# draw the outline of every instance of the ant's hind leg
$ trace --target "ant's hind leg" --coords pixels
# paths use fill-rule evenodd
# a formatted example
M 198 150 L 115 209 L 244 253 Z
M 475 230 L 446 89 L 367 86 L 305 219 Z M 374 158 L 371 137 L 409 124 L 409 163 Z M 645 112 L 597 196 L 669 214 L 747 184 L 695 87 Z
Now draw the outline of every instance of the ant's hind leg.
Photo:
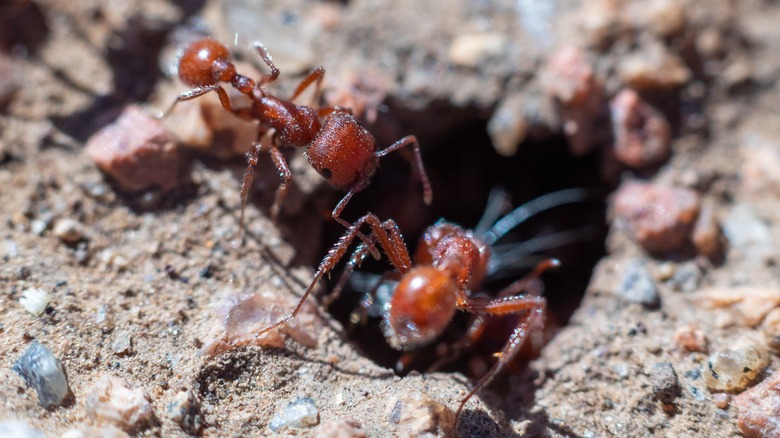
M 397 141 L 383 150 L 376 152 L 376 156 L 380 158 L 391 153 L 407 146 L 412 146 L 414 153 L 414 158 L 423 187 L 423 199 L 426 205 L 430 205 L 433 197 L 432 190 L 430 184 L 422 159 L 419 146 L 419 142 L 415 136 L 411 135 L 403 138 Z
M 504 346 L 501 352 L 496 353 L 498 360 L 490 369 L 476 384 L 469 393 L 461 402 L 455 415 L 455 424 L 457 428 L 459 417 L 464 407 L 470 398 L 488 385 L 497 374 L 515 357 L 531 334 L 544 328 L 546 302 L 543 298 L 535 297 L 510 297 L 503 299 L 497 299 L 490 302 L 494 304 L 492 311 L 485 312 L 496 314 L 513 313 L 525 310 L 529 312 L 523 320 L 515 329 Z M 503 309 L 499 309 L 500 305 L 501 300 L 507 305 Z

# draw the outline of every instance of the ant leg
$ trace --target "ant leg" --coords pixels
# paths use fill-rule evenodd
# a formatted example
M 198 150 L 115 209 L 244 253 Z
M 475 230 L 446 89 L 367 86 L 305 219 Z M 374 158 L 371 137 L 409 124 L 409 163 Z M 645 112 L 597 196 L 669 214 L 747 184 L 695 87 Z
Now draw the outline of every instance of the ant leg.
M 315 83 L 315 91 L 312 97 L 312 102 L 311 106 L 316 106 L 316 104 L 319 100 L 320 96 L 322 82 L 324 77 L 325 71 L 324 67 L 319 67 L 307 75 L 300 83 L 293 93 L 289 100 L 292 101 L 296 99 L 301 93 L 313 83 Z
M 357 191 L 351 188 L 345 195 L 332 212 L 332 218 L 337 222 L 346 228 L 350 228 L 351 224 L 340 217 L 342 211 Z M 378 250 L 368 237 L 361 233 L 358 233 L 358 237 L 368 246 L 373 257 L 378 260 L 382 257 Z
M 372 229 L 378 240 L 391 262 L 398 271 L 402 273 L 408 272 L 411 268 L 410 264 L 405 265 L 404 261 L 409 259 L 409 253 L 405 245 L 400 248 L 394 248 L 377 216 L 372 213 L 368 213 L 352 224 L 323 259 L 311 283 L 307 288 L 293 311 L 279 321 L 258 332 L 255 336 L 259 337 L 281 326 L 296 316 L 320 279 L 331 271 L 344 255 L 364 224 L 368 224 Z M 406 256 L 398 257 L 399 253 Z
M 271 71 L 271 73 L 263 76 L 257 84 L 258 87 L 275 81 L 278 77 L 280 73 L 279 69 L 273 64 L 272 59 L 266 48 L 259 42 L 254 42 L 254 48 L 258 53 L 259 55 L 267 65 Z
M 223 107 L 230 112 L 234 112 L 231 103 L 227 94 L 223 87 L 218 84 L 194 88 L 178 96 L 168 109 L 159 118 L 166 118 L 174 109 L 179 102 L 191 100 L 212 91 L 216 91 L 219 97 L 220 102 Z
M 320 108 L 318 111 L 318 117 L 324 118 L 333 113 L 339 112 L 348 114 L 353 115 L 352 109 L 347 107 L 336 105 L 336 106 Z
M 540 262 L 535 266 L 534 270 L 518 280 L 510 284 L 496 295 L 501 298 L 516 295 L 524 291 L 530 291 L 530 295 L 537 296 L 541 295 L 539 280 L 543 273 L 550 269 L 556 268 L 560 266 L 560 261 L 554 258 L 550 258 Z
M 514 330 L 501 352 L 497 353 L 498 360 L 478 382 L 461 402 L 455 416 L 455 424 L 457 425 L 459 417 L 465 405 L 471 397 L 488 385 L 492 380 L 514 357 L 521 348 L 531 333 L 543 329 L 544 325 L 544 313 L 546 306 L 546 299 L 539 297 L 511 297 L 504 299 L 492 300 L 493 304 L 487 312 L 493 314 L 513 313 L 527 310 L 531 312 Z M 504 303 L 495 303 L 497 301 Z
M 247 161 L 247 167 L 244 173 L 243 177 L 241 193 L 241 205 L 238 241 L 243 245 L 243 235 L 244 225 L 245 209 L 249 194 L 254 178 L 255 168 L 258 162 L 261 145 L 260 143 L 255 143 L 251 151 L 246 153 Z
M 323 301 L 323 307 L 328 308 L 340 295 L 348 280 L 351 275 L 362 263 L 370 252 L 370 248 L 365 242 L 361 242 L 351 256 L 337 283 L 331 292 Z M 376 242 L 376 236 L 373 233 L 369 238 L 372 244 Z
M 280 149 L 274 144 L 270 149 L 271 157 L 279 173 L 281 180 L 281 182 L 276 192 L 275 200 L 270 210 L 270 213 L 273 221 L 276 222 L 280 211 L 281 205 L 287 194 L 289 184 L 292 179 L 292 174 L 286 161 Z
M 423 199 L 426 205 L 431 205 L 433 195 L 429 180 L 422 160 L 418 141 L 416 137 L 412 135 L 403 138 L 397 141 L 383 150 L 376 152 L 376 155 L 379 159 L 388 154 L 407 146 L 412 145 L 414 153 L 414 158 L 423 187 Z

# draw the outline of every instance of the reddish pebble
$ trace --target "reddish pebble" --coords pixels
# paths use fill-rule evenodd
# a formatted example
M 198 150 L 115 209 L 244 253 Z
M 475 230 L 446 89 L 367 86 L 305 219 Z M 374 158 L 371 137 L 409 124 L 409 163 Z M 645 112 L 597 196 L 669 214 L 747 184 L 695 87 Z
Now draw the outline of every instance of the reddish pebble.
M 699 214 L 700 206 L 700 200 L 698 194 L 692 190 L 670 187 L 647 183 L 627 183 L 618 192 L 614 199 L 613 206 L 613 217 L 615 221 L 625 227 L 632 239 L 640 244 L 647 250 L 654 253 L 664 253 L 679 249 L 688 241 L 693 224 Z
M 748 438 L 759 437 L 780 437 L 780 369 L 757 385 L 734 397 L 733 404 L 738 409 L 738 424 L 743 435 Z
M 706 353 L 708 348 L 708 340 L 704 332 L 695 326 L 691 325 L 684 325 L 686 326 L 679 327 L 674 334 L 673 339 L 676 345 L 683 350 L 689 352 L 695 352 Z
M 612 125 L 614 141 L 613 148 L 616 159 L 624 165 L 635 168 L 642 168 L 661 163 L 668 158 L 671 152 L 670 148 L 671 130 L 669 124 L 663 114 L 648 104 L 633 90 L 623 90 L 611 102 Z
M 186 161 L 174 138 L 158 120 L 149 116 L 136 106 L 128 106 L 116 121 L 97 132 L 87 142 L 86 151 L 98 167 L 112 178 L 125 191 L 137 191 L 153 187 L 169 190 L 179 185 L 185 173 Z
M 575 155 L 583 155 L 604 141 L 608 133 L 603 130 L 604 122 L 608 114 L 608 106 L 603 84 L 596 78 L 592 68 L 581 49 L 571 46 L 561 48 L 551 56 L 541 76 L 541 80 L 547 92 L 560 103 L 564 127 L 564 132 L 568 138 L 570 151 Z

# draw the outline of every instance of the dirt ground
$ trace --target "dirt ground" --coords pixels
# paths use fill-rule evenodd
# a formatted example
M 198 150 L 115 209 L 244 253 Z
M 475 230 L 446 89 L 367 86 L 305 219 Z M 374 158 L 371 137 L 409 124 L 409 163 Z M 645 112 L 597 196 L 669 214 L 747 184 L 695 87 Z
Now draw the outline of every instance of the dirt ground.
M 315 436 L 544 436 L 732 436 L 740 434 L 733 397 L 748 385 L 721 394 L 707 387 L 708 357 L 748 341 L 771 359 L 755 383 L 777 369 L 775 329 L 764 317 L 780 304 L 780 177 L 780 125 L 775 117 L 780 106 L 780 4 L 769 0 L 685 2 L 613 0 L 536 2 L 519 0 L 440 1 L 198 1 L 9 0 L 0 4 L 0 380 L 1 421 L 20 420 L 52 437 L 76 430 L 92 437 L 123 433 L 86 406 L 99 379 L 111 375 L 145 391 L 152 412 L 141 422 L 117 427 L 138 436 L 271 436 L 270 421 L 297 397 L 311 397 L 319 412 L 318 426 L 280 429 L 279 434 Z M 369 189 L 356 197 L 343 216 L 352 220 L 367 211 L 396 219 L 410 242 L 440 216 L 472 227 L 482 214 L 489 190 L 498 183 L 508 188 L 515 204 L 560 188 L 580 186 L 610 192 L 636 180 L 694 190 L 713 222 L 719 248 L 710 253 L 685 246 L 653 253 L 636 241 L 616 210 L 582 214 L 598 228 L 610 224 L 607 236 L 570 257 L 544 291 L 561 322 L 571 316 L 528 367 L 502 377 L 468 403 L 455 432 L 451 415 L 474 383 L 466 366 L 455 372 L 395 374 L 388 366 L 397 358 L 371 361 L 371 340 L 359 343 L 331 315 L 309 316 L 273 347 L 228 345 L 221 354 L 206 354 L 234 298 L 266 292 L 276 306 L 291 308 L 341 229 L 326 218 L 339 198 L 307 164 L 300 151 L 288 151 L 295 183 L 277 226 L 267 216 L 278 178 L 269 160 L 262 156 L 252 201 L 246 209 L 247 239 L 243 246 L 234 245 L 240 210 L 241 151 L 227 160 L 210 149 L 217 143 L 229 144 L 240 135 L 223 130 L 203 149 L 183 145 L 190 173 L 175 189 L 128 193 L 99 170 L 83 149 L 88 138 L 133 102 L 158 113 L 186 88 L 170 71 L 183 42 L 202 32 L 232 43 L 241 60 L 262 67 L 247 48 L 249 41 L 262 40 L 282 72 L 278 93 L 285 96 L 303 74 L 320 65 L 326 66 L 325 99 L 353 106 L 383 146 L 407 134 L 418 135 L 433 183 L 435 203 L 424 207 L 405 159 L 388 160 Z M 608 98 L 632 87 L 670 122 L 671 154 L 650 166 L 617 165 L 599 131 L 611 130 L 607 119 L 586 138 L 568 136 L 565 106 L 551 96 L 549 57 L 567 45 L 581 48 Z M 34 340 L 46 345 L 63 364 L 71 392 L 62 405 L 45 409 L 12 366 Z M 20 301 L 31 288 L 46 291 L 51 300 L 40 315 L 31 314 Z M 183 391 L 195 399 L 183 422 L 172 413 Z M 659 370 L 672 367 L 675 376 L 659 383 Z M 575 144 L 596 143 L 579 152 Z M 76 237 L 61 231 L 69 223 Z

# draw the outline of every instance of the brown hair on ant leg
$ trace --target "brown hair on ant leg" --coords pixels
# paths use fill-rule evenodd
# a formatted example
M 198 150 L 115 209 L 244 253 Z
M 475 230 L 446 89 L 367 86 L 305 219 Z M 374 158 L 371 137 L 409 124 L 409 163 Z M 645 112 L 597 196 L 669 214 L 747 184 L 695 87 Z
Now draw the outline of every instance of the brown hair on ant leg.
M 320 279 L 331 271 L 344 256 L 364 225 L 369 225 L 371 232 L 352 254 L 343 276 L 333 293 L 338 293 L 346 278 L 365 258 L 374 244 L 378 244 L 401 277 L 392 297 L 385 320 L 385 336 L 393 348 L 406 349 L 419 347 L 431 342 L 441 334 L 449 324 L 457 309 L 478 315 L 467 333 L 467 339 L 460 347 L 479 340 L 485 321 L 481 316 L 519 314 L 519 321 L 502 350 L 496 354 L 498 360 L 461 402 L 456 413 L 456 423 L 467 401 L 490 382 L 518 353 L 531 334 L 544 329 L 546 301 L 532 285 L 546 270 L 560 265 L 557 259 L 548 259 L 538 263 L 532 272 L 504 289 L 493 299 L 473 298 L 470 292 L 479 287 L 487 272 L 491 256 L 491 245 L 529 217 L 542 211 L 565 204 L 584 201 L 589 196 L 585 190 L 573 189 L 553 193 L 536 199 L 516 209 L 499 220 L 488 230 L 479 236 L 455 224 L 440 221 L 426 230 L 413 261 L 395 221 L 390 219 L 381 222 L 375 214 L 368 213 L 349 226 L 346 232 L 323 259 L 313 279 L 294 310 L 283 319 L 256 334 L 260 336 L 283 325 L 297 314 Z
M 289 167 L 281 152 L 281 147 L 304 147 L 306 156 L 311 166 L 332 185 L 347 193 L 334 209 L 331 216 L 346 228 L 350 223 L 338 217 L 353 195 L 366 187 L 379 165 L 379 159 L 388 154 L 408 146 L 413 148 L 415 164 L 423 185 L 423 199 L 426 204 L 432 203 L 432 191 L 422 160 L 416 136 L 406 136 L 383 150 L 377 150 L 375 138 L 359 123 L 348 108 L 338 107 L 317 108 L 292 103 L 310 85 L 315 84 L 314 102 L 318 98 L 325 71 L 321 66 L 303 79 L 289 99 L 273 96 L 264 90 L 263 86 L 277 80 L 279 72 L 265 48 L 257 42 L 253 47 L 270 69 L 270 73 L 262 76 L 257 82 L 236 72 L 227 47 L 214 39 L 205 38 L 194 42 L 185 50 L 179 61 L 179 78 L 193 89 L 179 95 L 166 113 L 170 113 L 177 103 L 195 98 L 212 91 L 216 92 L 223 107 L 242 119 L 259 121 L 261 128 L 253 148 L 247 155 L 248 164 L 243 180 L 241 194 L 242 203 L 239 233 L 243 232 L 244 212 L 261 146 L 259 137 L 270 128 L 275 130 L 269 152 L 281 178 L 271 210 L 272 219 L 276 220 L 292 177 Z M 226 92 L 220 83 L 228 83 L 251 100 L 251 106 L 244 108 L 233 108 Z M 365 235 L 359 235 L 365 242 Z

